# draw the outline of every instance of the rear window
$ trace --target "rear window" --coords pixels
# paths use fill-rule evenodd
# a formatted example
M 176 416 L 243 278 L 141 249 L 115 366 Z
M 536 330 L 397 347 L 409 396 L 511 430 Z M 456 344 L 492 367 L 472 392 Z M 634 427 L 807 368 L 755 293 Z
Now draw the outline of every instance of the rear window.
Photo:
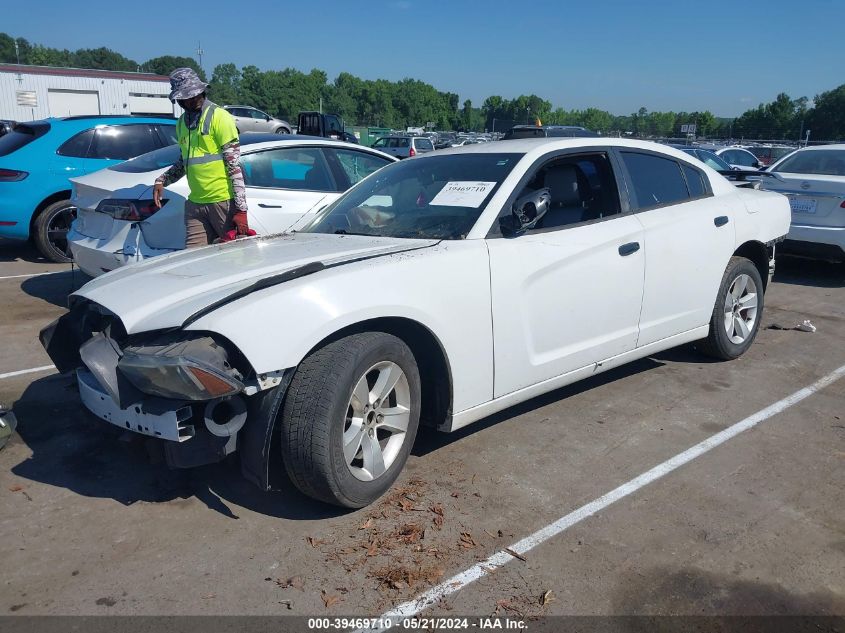
M 11 132 L 0 137 L 0 156 L 5 156 L 14 152 L 47 133 L 50 129 L 50 124 L 45 122 L 44 123 L 24 124 L 18 124 Z
M 814 150 L 810 151 L 800 151 L 787 158 L 774 169 L 775 172 L 824 175 L 845 176 L 845 150 Z
M 139 156 L 125 162 L 110 166 L 108 169 L 116 172 L 133 173 L 141 173 L 153 171 L 171 166 L 178 160 L 180 152 L 179 145 L 171 145 Z

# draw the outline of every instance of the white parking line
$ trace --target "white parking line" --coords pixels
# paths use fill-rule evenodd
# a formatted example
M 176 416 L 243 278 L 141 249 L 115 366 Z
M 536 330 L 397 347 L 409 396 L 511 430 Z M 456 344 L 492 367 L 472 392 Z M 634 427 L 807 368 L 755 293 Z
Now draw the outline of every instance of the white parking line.
M 507 548 L 520 555 L 524 554 L 574 525 L 715 448 L 730 439 L 794 405 L 841 378 L 845 375 L 844 365 L 810 385 L 752 415 L 686 450 L 589 503 L 564 516 Z M 506 551 L 499 551 L 482 561 L 452 577 L 412 600 L 399 605 L 381 616 L 382 620 L 389 619 L 394 626 L 401 624 L 402 618 L 412 617 L 434 604 L 439 600 L 462 589 L 471 583 L 503 566 L 515 558 Z M 389 630 L 389 627 L 378 629 L 363 629 L 355 633 Z
M 55 365 L 48 365 L 44 366 L 0 374 L 0 379 L 4 379 L 26 374 L 31 373 L 46 371 L 55 369 Z
M 0 280 L 13 279 L 20 278 L 33 277 L 47 275 L 55 274 L 65 272 L 69 272 L 65 270 L 59 271 L 53 271 L 37 273 L 6 276 L 0 277 Z

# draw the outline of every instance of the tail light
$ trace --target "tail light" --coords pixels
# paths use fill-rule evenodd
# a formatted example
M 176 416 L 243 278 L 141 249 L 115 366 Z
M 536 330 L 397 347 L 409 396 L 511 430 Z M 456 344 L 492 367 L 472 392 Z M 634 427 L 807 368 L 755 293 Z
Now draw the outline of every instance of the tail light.
M 840 208 L 845 208 L 845 200 L 842 200 L 844 201 L 840 204 Z
M 0 182 L 12 182 L 24 180 L 28 176 L 28 172 L 15 170 L 7 169 L 0 168 Z
M 416 154 L 415 148 L 411 147 L 409 153 L 409 157 L 414 157 Z
M 153 200 L 135 200 L 113 199 L 104 199 L 97 206 L 96 211 L 102 213 L 109 215 L 118 220 L 139 221 L 145 220 L 155 214 L 159 209 L 155 204 Z M 167 199 L 161 199 L 162 207 L 167 203 Z

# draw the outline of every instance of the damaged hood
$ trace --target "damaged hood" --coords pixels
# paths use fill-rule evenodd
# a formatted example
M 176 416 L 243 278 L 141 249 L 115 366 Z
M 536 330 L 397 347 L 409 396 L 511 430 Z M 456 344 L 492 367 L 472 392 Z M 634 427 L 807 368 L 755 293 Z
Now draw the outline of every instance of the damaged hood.
M 158 329 L 181 326 L 189 317 L 254 288 L 271 286 L 299 276 L 317 274 L 324 267 L 332 267 L 364 259 L 428 247 L 437 244 L 438 240 L 419 240 L 379 237 L 298 233 L 264 238 L 249 239 L 184 251 L 119 269 L 93 280 L 71 295 L 71 303 L 83 298 L 99 304 L 118 316 L 129 334 Z

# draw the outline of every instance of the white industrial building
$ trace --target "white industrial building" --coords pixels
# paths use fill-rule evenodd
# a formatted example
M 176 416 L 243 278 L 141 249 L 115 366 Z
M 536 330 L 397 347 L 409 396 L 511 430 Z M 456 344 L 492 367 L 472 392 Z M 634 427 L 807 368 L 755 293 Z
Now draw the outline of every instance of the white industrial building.
M 154 74 L 7 64 L 0 64 L 0 119 L 26 121 L 46 118 L 85 115 L 157 115 L 174 116 L 182 110 L 168 100 L 170 88 L 168 77 Z

